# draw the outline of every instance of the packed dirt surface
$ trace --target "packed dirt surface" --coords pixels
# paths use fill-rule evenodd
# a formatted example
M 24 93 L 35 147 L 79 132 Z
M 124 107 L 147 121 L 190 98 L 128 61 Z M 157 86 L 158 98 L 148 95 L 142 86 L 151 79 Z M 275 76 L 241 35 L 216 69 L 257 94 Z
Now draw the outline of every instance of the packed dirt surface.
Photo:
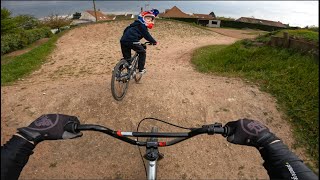
M 202 46 L 214 44 L 232 44 L 236 39 L 224 36 L 211 31 L 175 22 L 165 21 L 158 21 L 154 28 L 150 32 L 160 43 L 156 46 L 148 46 L 146 67 L 147 71 L 140 83 L 131 82 L 126 97 L 120 102 L 114 100 L 111 93 L 110 84 L 112 69 L 121 57 L 119 40 L 124 28 L 132 21 L 116 21 L 79 27 L 68 32 L 58 40 L 57 47 L 43 66 L 31 75 L 11 86 L 1 87 L 1 144 L 5 143 L 15 133 L 17 128 L 29 125 L 33 120 L 43 114 L 50 113 L 60 113 L 78 116 L 82 123 L 98 124 L 103 125 L 115 130 L 130 131 L 135 131 L 140 120 L 146 117 L 154 117 L 186 127 L 198 127 L 202 125 L 217 122 L 224 124 L 230 121 L 245 117 L 259 120 L 265 124 L 291 147 L 293 143 L 291 128 L 277 109 L 275 99 L 268 94 L 260 91 L 257 87 L 237 78 L 229 78 L 198 73 L 190 62 L 193 50 Z M 138 148 L 106 135 L 94 132 L 84 132 L 83 137 L 77 139 L 61 141 L 46 141 L 39 144 L 21 174 L 21 179 L 145 179 L 145 174 Z M 158 171 L 158 179 L 267 179 L 268 175 L 262 165 L 263 161 L 258 151 L 254 148 L 230 144 L 220 135 L 201 135 L 176 145 L 159 149 L 166 157 L 159 162 Z M 184 131 L 159 123 L 147 122 L 141 125 L 140 130 L 145 131 L 150 130 L 150 125 L 157 125 L 161 131 Z M 296 150 L 299 157 L 306 160 L 301 152 Z
M 252 39 L 260 35 L 267 33 L 266 31 L 262 31 L 249 29 L 241 30 L 243 29 L 237 29 L 219 28 L 208 28 L 208 29 L 225 36 L 227 36 L 239 39 Z

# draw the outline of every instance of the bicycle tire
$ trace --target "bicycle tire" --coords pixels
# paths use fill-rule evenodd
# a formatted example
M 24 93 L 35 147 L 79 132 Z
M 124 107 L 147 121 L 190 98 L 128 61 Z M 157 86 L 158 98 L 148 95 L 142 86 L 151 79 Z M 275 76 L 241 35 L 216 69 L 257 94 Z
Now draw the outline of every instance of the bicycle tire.
M 120 101 L 125 97 L 128 87 L 130 79 L 131 78 L 127 79 L 126 78 L 122 80 L 123 81 L 116 79 L 122 74 L 122 70 L 126 70 L 128 75 L 129 71 L 128 66 L 128 64 L 126 60 L 120 60 L 116 65 L 112 73 L 111 82 L 111 86 L 112 96 L 113 96 L 115 100 Z M 124 86 L 123 90 L 118 94 L 116 91 L 116 82 L 120 83 L 118 84 L 123 84 Z

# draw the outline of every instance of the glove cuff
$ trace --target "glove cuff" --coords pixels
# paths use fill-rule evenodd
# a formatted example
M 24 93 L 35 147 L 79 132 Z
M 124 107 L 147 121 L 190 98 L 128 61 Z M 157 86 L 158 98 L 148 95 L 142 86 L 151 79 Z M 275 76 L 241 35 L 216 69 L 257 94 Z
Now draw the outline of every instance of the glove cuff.
M 272 142 L 276 140 L 280 140 L 279 138 L 272 133 L 270 132 L 269 132 L 263 136 L 259 139 L 257 141 L 258 147 L 256 148 L 263 148 L 268 145 Z
M 17 128 L 18 132 L 16 132 L 25 138 L 29 141 L 32 141 L 36 143 L 34 144 L 36 144 L 42 141 L 43 139 L 42 140 L 42 135 L 38 132 L 30 130 L 26 128 L 18 128 L 18 130 Z

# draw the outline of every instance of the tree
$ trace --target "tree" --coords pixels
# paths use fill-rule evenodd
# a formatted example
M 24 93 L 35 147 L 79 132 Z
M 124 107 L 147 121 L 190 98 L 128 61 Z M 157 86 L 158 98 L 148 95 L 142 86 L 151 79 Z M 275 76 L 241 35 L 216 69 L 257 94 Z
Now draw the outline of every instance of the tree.
M 2 20 L 6 19 L 10 17 L 11 13 L 8 9 L 4 8 L 1 8 L 1 20 Z
M 208 15 L 210 15 L 214 18 L 216 18 L 216 16 L 214 12 L 212 12 Z
M 79 19 L 81 17 L 81 13 L 77 12 L 76 11 L 73 15 L 72 19 Z
M 7 9 L 5 8 L 1 8 L 1 35 L 12 32 L 17 28 L 17 24 L 16 23 L 12 17 L 9 16 L 11 16 L 11 12 Z

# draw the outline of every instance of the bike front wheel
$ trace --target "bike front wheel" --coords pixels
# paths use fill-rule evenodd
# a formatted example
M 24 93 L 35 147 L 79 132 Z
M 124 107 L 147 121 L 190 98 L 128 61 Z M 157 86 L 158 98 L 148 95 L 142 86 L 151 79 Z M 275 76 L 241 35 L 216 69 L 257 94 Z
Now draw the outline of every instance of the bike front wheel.
M 111 86 L 112 96 L 113 96 L 115 100 L 120 101 L 124 98 L 127 91 L 130 79 L 129 69 L 128 65 L 129 66 L 126 60 L 120 60 L 114 68 L 113 73 L 112 71 Z

